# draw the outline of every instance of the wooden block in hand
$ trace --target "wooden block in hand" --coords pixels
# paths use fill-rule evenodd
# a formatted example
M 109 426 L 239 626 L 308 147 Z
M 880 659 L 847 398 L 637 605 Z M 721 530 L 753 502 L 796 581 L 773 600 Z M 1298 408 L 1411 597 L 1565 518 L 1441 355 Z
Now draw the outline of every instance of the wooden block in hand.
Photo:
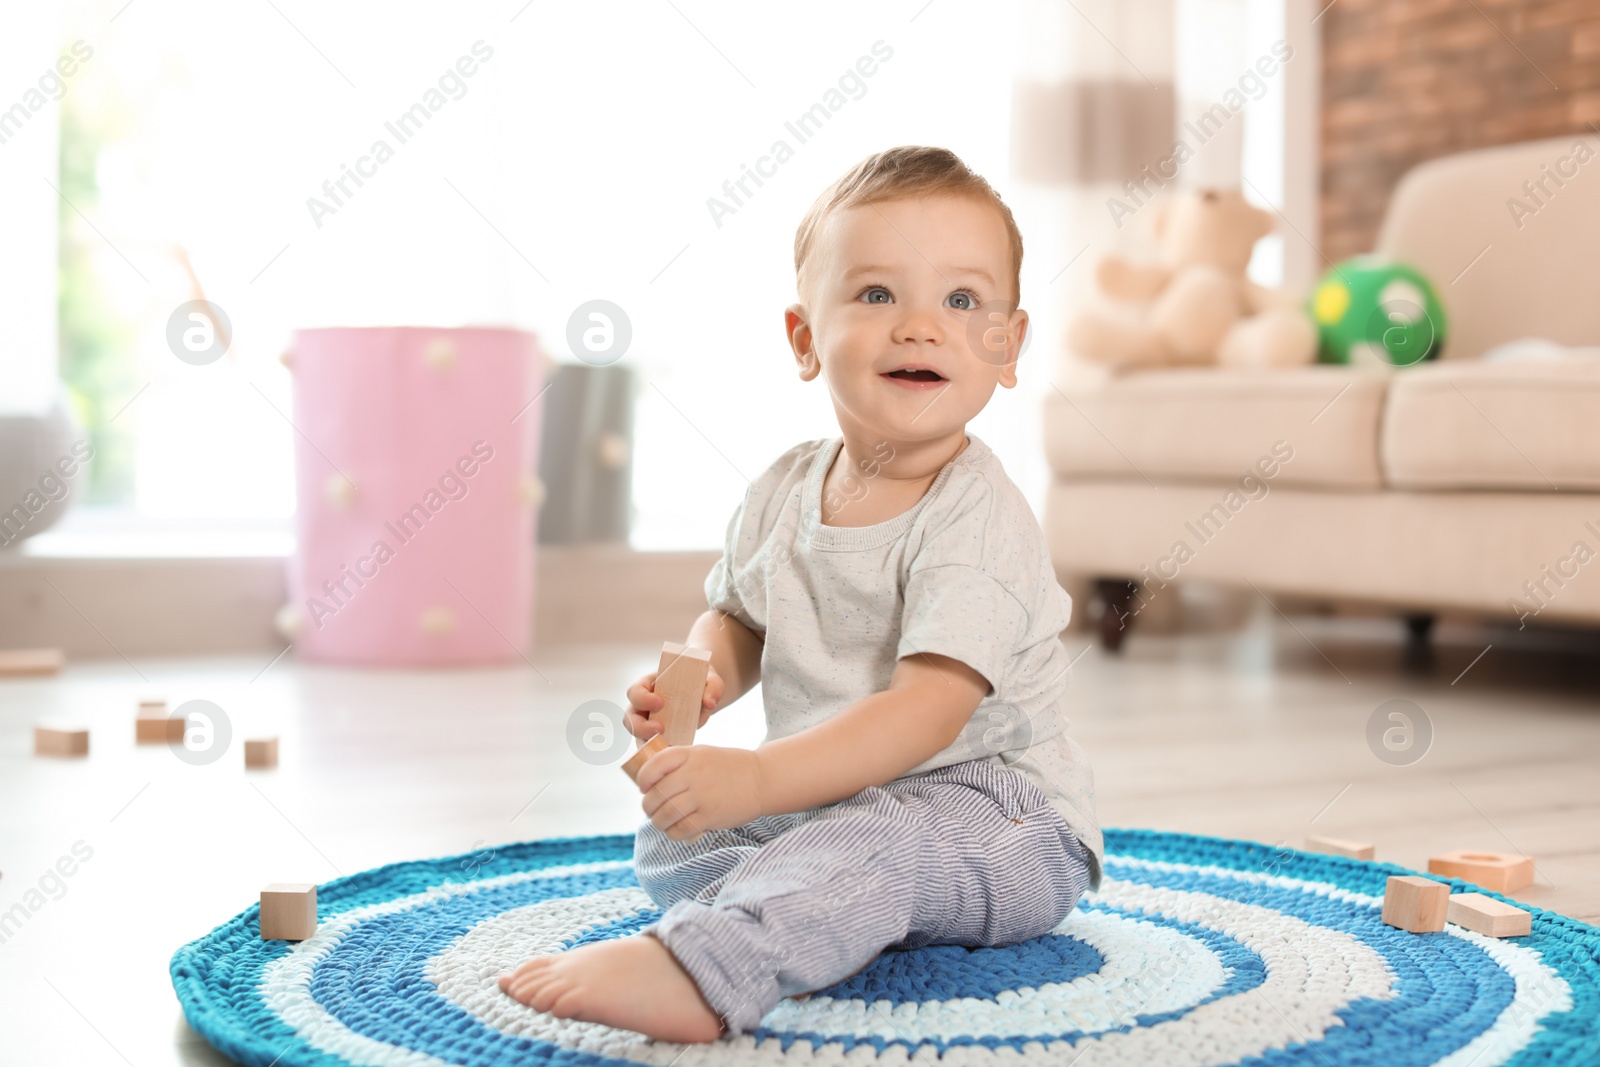
M 89 749 L 89 731 L 85 729 L 70 729 L 36 726 L 34 733 L 35 755 L 65 757 L 87 756 Z
M 160 700 L 140 701 L 136 722 L 136 744 L 179 742 L 183 741 L 185 724 L 183 718 L 169 718 L 165 702 Z
M 1533 882 L 1534 868 L 1532 857 L 1510 854 L 1463 850 L 1459 850 L 1439 856 L 1429 857 L 1428 872 L 1461 879 L 1500 893 L 1509 893 L 1527 886 Z
M 691 745 L 698 726 L 711 655 L 710 651 L 667 641 L 663 647 L 654 690 L 665 702 L 663 709 L 650 715 L 653 721 L 661 721 L 665 728 L 662 735 L 669 746 Z
M 30 649 L 0 650 L 0 677 L 16 677 L 57 674 L 61 669 L 65 658 L 60 649 L 48 648 L 46 649 Z
M 625 761 L 622 767 L 631 779 L 636 783 L 641 768 L 652 756 L 669 747 L 661 734 L 652 737 L 647 741 Z
M 278 737 L 268 738 L 247 739 L 244 744 L 245 767 L 250 768 L 268 768 L 278 766 Z
M 1523 936 L 1531 933 L 1531 913 L 1480 893 L 1451 894 L 1448 904 L 1447 917 L 1449 922 L 1492 938 Z
M 260 937 L 267 940 L 305 940 L 315 933 L 317 926 L 317 893 L 315 884 L 297 883 L 273 883 L 262 890 L 260 896 Z
M 1415 933 L 1443 931 L 1445 925 L 1449 899 L 1449 887 L 1443 883 L 1416 876 L 1390 876 L 1387 881 L 1381 916 L 1382 923 Z
M 1373 860 L 1375 856 L 1375 847 L 1370 843 L 1325 837 L 1307 837 L 1305 847 L 1309 851 L 1340 856 L 1360 860 Z

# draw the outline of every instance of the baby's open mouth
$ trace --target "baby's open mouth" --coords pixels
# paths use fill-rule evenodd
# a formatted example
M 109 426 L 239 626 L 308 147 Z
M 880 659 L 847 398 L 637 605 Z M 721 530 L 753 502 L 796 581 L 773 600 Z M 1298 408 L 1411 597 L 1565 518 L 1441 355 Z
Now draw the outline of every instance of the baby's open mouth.
M 923 382 L 933 382 L 945 380 L 942 376 L 931 370 L 897 370 L 888 372 L 886 376 L 905 380 Z

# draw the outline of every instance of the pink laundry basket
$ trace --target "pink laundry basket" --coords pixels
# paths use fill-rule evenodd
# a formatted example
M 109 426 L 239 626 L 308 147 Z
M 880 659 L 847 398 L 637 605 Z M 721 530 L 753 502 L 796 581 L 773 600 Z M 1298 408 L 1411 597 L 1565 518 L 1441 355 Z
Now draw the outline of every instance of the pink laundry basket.
M 294 379 L 298 545 L 289 567 L 290 603 L 280 616 L 280 628 L 305 660 L 393 667 L 521 663 L 531 650 L 536 511 L 543 489 L 535 477 L 545 359 L 532 333 L 500 328 L 381 327 L 301 329 L 285 357 Z

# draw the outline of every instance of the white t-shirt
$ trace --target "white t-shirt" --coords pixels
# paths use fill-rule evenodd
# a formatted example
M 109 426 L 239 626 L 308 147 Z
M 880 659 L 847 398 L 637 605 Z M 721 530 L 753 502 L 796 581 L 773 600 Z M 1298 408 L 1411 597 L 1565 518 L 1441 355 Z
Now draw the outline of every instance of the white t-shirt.
M 1080 747 L 1066 734 L 1065 700 L 1070 659 L 1059 635 L 1069 620 L 1071 600 L 1055 578 L 1039 522 L 993 452 L 969 431 L 967 447 L 942 468 L 921 500 L 891 520 L 869 526 L 840 527 L 821 524 L 823 479 L 843 445 L 842 436 L 806 441 L 788 450 L 753 481 L 727 527 L 725 551 L 704 582 L 709 607 L 730 613 L 764 640 L 760 671 L 769 742 L 820 724 L 870 694 L 887 690 L 898 658 L 918 653 L 938 653 L 964 662 L 985 677 L 992 686 L 956 742 L 904 773 L 903 778 L 969 759 L 987 759 L 1023 773 L 1041 790 L 1093 857 L 1091 880 L 1098 886 L 1104 846 L 1095 811 L 1092 772 Z M 871 493 L 872 478 L 857 470 L 849 491 Z

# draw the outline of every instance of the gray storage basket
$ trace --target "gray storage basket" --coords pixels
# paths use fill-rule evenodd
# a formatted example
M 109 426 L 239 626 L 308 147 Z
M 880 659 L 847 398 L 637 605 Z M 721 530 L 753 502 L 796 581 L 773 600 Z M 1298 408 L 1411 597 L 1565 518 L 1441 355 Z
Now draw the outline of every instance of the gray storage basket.
M 544 398 L 542 436 L 539 457 L 539 476 L 545 491 L 539 512 L 537 538 L 539 544 L 627 542 L 631 524 L 631 455 L 636 374 L 627 365 L 593 366 L 581 363 L 556 364 L 553 381 Z

